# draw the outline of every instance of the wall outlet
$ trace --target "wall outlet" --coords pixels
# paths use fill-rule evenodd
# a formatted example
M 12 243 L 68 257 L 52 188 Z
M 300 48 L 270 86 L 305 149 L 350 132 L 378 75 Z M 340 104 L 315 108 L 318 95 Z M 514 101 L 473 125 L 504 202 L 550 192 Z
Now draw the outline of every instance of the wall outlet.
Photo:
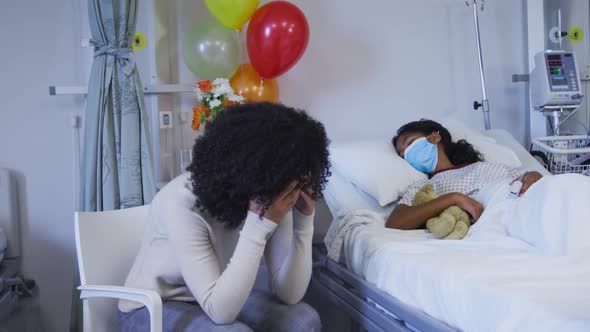
M 170 111 L 161 111 L 163 112 L 159 112 L 159 119 L 160 129 L 165 129 L 172 128 L 173 126 L 172 112 Z

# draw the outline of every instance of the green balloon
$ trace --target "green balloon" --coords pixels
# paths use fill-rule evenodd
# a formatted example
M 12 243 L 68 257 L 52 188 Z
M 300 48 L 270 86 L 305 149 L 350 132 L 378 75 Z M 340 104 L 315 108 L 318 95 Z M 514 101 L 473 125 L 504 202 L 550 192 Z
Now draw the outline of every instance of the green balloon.
M 214 79 L 220 77 L 227 78 L 231 78 L 239 66 L 241 59 L 241 45 L 238 33 L 235 31 L 227 28 L 217 21 L 207 21 L 192 28 L 185 37 L 183 45 L 183 53 L 184 61 L 188 68 L 201 80 Z

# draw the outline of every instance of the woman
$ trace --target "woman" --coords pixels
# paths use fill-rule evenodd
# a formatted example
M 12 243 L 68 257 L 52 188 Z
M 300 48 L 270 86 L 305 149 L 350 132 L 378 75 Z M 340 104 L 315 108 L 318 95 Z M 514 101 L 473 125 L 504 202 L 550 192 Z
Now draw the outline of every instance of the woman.
M 145 236 L 139 253 L 128 276 L 125 286 L 155 290 L 163 299 L 164 331 L 319 331 L 321 327 L 318 314 L 307 304 L 300 302 L 307 288 L 311 274 L 311 248 L 315 202 L 329 177 L 328 142 L 324 126 L 301 111 L 270 103 L 230 106 L 207 126 L 205 134 L 196 141 L 193 150 L 193 160 L 186 173 L 174 179 L 160 191 L 151 203 Z M 149 331 L 149 314 L 146 308 L 136 303 L 121 301 L 119 305 L 121 331 Z M 263 256 L 269 271 L 273 294 L 252 290 Z
M 510 177 L 521 180 L 523 184 L 520 194 L 521 196 L 536 182 L 543 176 L 537 172 L 527 172 L 523 174 L 516 169 L 512 169 L 500 164 L 484 162 L 479 152 L 474 149 L 472 145 L 464 140 L 453 142 L 449 131 L 438 123 L 430 120 L 421 120 L 406 124 L 399 129 L 392 142 L 398 154 L 419 171 L 429 175 L 429 179 L 414 184 L 410 186 L 388 218 L 386 227 L 407 230 L 423 228 L 427 220 L 436 216 L 450 206 L 457 205 L 467 212 L 471 217 L 472 223 L 476 222 L 483 212 L 483 205 L 473 198 L 484 186 L 504 177 Z M 417 191 L 426 183 L 432 183 L 435 190 L 439 197 L 422 205 L 412 206 L 412 201 Z

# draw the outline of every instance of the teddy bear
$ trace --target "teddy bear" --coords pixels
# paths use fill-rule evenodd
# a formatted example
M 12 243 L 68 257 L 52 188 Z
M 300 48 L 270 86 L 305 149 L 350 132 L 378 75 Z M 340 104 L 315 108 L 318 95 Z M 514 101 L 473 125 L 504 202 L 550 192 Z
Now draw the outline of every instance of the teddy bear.
M 429 219 L 426 224 L 427 230 L 431 232 L 436 238 L 458 240 L 463 238 L 467 233 L 470 226 L 470 220 L 468 214 L 458 206 L 454 205 L 444 210 L 439 216 Z M 432 184 L 425 184 L 415 195 L 413 201 L 413 206 L 416 206 L 425 203 L 438 197 L 438 195 L 434 192 Z

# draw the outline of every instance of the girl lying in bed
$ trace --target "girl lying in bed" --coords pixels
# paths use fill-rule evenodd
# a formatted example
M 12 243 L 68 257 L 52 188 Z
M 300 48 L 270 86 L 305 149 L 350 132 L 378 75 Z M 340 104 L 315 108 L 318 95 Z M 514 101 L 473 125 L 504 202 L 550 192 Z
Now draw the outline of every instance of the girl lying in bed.
M 509 176 L 515 179 L 522 177 L 523 186 L 520 192 L 520 197 L 543 176 L 537 172 L 527 172 L 523 174 L 520 170 L 510 168 L 501 164 L 485 162 L 479 152 L 475 150 L 473 146 L 464 140 L 453 142 L 449 131 L 438 123 L 430 120 L 421 120 L 406 124 L 399 129 L 392 142 L 398 154 L 412 165 L 415 169 L 428 175 L 428 180 L 420 181 L 410 186 L 388 218 L 385 227 L 406 230 L 423 228 L 427 220 L 438 215 L 447 208 L 454 205 L 458 205 L 470 215 L 472 223 L 476 222 L 483 212 L 483 205 L 473 198 L 483 187 L 495 181 Z M 412 206 L 412 201 L 417 191 L 427 183 L 431 183 L 439 198 L 417 206 Z

